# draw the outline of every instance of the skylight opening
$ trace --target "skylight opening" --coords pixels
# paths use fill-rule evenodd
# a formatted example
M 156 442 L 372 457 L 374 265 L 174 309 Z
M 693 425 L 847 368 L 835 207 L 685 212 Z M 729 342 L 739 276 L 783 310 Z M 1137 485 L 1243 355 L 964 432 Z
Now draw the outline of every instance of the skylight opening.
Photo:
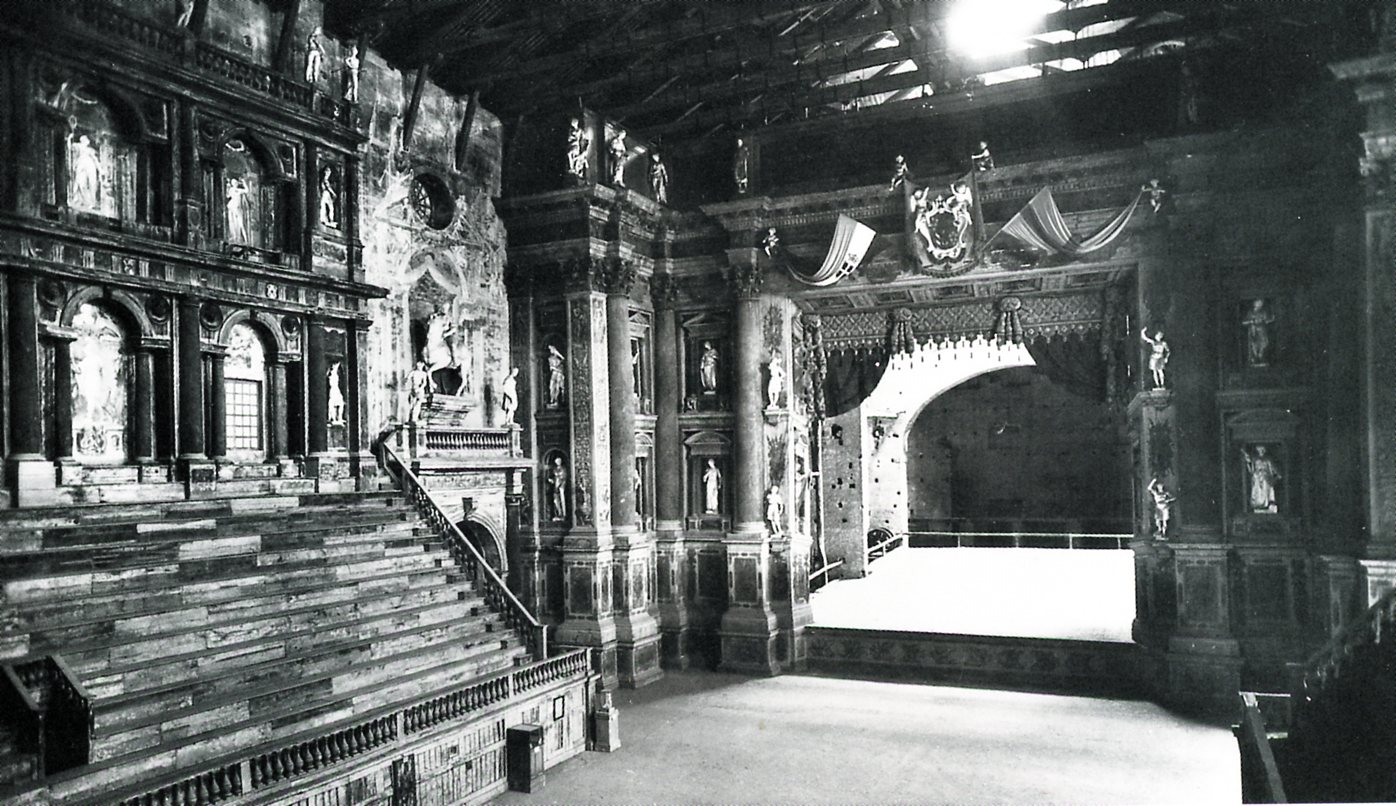
M 956 0 L 946 19 L 947 37 L 952 48 L 970 58 L 981 58 L 1024 50 L 1029 46 L 1028 38 L 1040 28 L 1046 15 L 1064 8 L 1067 4 L 1061 0 Z

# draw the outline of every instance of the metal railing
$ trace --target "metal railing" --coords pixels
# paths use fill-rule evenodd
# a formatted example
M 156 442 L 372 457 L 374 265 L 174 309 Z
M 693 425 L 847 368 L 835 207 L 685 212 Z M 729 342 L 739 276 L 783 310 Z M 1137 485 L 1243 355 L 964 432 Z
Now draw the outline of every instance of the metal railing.
M 821 588 L 829 582 L 831 572 L 845 564 L 843 559 L 830 562 L 809 574 L 809 591 L 813 592 Z
M 919 548 L 1005 548 L 1126 549 L 1133 534 L 1118 533 L 1035 532 L 1031 531 L 974 531 L 914 530 L 907 533 L 907 546 Z
M 886 555 L 897 548 L 905 544 L 906 534 L 894 534 L 888 530 L 879 528 L 869 531 L 867 538 L 867 559 L 869 563 Z
M 422 517 L 441 535 L 457 562 L 480 588 L 488 605 L 503 616 L 507 624 L 521 633 L 535 660 L 541 661 L 547 658 L 547 644 L 546 627 L 536 619 L 508 587 L 506 583 L 471 542 L 465 536 L 457 525 L 446 516 L 442 507 L 406 462 L 384 440 L 379 443 L 382 463 L 387 471 L 396 476 L 402 489 L 413 501 Z

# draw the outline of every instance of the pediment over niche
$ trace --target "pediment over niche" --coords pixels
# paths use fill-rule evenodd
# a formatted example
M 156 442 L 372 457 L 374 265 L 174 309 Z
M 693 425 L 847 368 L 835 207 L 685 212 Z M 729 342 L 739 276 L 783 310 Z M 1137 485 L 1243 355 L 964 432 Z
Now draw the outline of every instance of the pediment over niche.
M 685 446 L 692 448 L 702 446 L 719 447 L 725 450 L 731 446 L 730 438 L 718 432 L 707 430 L 694 433 L 684 441 Z

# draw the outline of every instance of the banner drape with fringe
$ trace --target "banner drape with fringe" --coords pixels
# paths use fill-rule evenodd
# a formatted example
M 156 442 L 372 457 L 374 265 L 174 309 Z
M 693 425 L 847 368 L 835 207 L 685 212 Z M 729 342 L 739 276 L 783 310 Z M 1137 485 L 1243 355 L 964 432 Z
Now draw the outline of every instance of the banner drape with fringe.
M 1072 234 L 1055 201 L 1050 187 L 1045 187 L 995 235 L 1008 234 L 1031 246 L 1051 253 L 1076 256 L 1098 250 L 1108 245 L 1123 232 L 1144 194 L 1139 192 L 1128 206 L 1095 233 L 1083 239 Z

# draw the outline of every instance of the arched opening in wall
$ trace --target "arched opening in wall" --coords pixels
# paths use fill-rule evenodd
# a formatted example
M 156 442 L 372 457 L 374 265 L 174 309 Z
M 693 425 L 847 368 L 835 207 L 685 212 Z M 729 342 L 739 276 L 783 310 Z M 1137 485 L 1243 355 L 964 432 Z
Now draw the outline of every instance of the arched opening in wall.
M 868 578 L 834 583 L 817 593 L 814 603 L 816 625 L 971 635 L 1129 642 L 1135 613 L 1134 562 L 1128 546 L 1133 524 L 1132 457 L 1123 409 L 1072 383 L 1041 357 L 1037 366 L 1013 366 L 975 375 L 900 416 L 866 416 L 869 529 L 889 529 L 880 520 L 900 502 L 905 507 L 907 547 L 881 558 Z
M 481 555 L 490 567 L 503 577 L 507 570 L 500 552 L 499 544 L 495 537 L 485 525 L 471 520 L 467 520 L 458 524 L 461 531 L 469 542 Z
M 84 302 L 77 307 L 70 324 L 74 337 L 67 347 L 68 359 L 70 399 L 55 404 L 69 406 L 71 445 L 59 446 L 62 453 L 68 453 L 83 464 L 121 464 L 130 458 L 132 402 L 135 392 L 132 342 L 136 330 L 116 308 L 95 302 Z M 55 366 L 55 372 L 62 372 L 62 366 Z
M 227 356 L 225 360 L 224 378 L 226 446 L 229 458 L 239 461 L 260 462 L 267 457 L 269 440 L 268 425 L 269 385 L 267 371 L 267 351 L 260 335 L 254 327 L 245 323 L 237 323 L 230 328 Z
M 433 393 L 437 395 L 456 396 L 464 394 L 470 352 L 466 334 L 460 332 L 456 315 L 457 295 L 442 285 L 428 272 L 423 274 L 408 294 L 409 333 L 414 364 L 421 362 L 430 378 Z

